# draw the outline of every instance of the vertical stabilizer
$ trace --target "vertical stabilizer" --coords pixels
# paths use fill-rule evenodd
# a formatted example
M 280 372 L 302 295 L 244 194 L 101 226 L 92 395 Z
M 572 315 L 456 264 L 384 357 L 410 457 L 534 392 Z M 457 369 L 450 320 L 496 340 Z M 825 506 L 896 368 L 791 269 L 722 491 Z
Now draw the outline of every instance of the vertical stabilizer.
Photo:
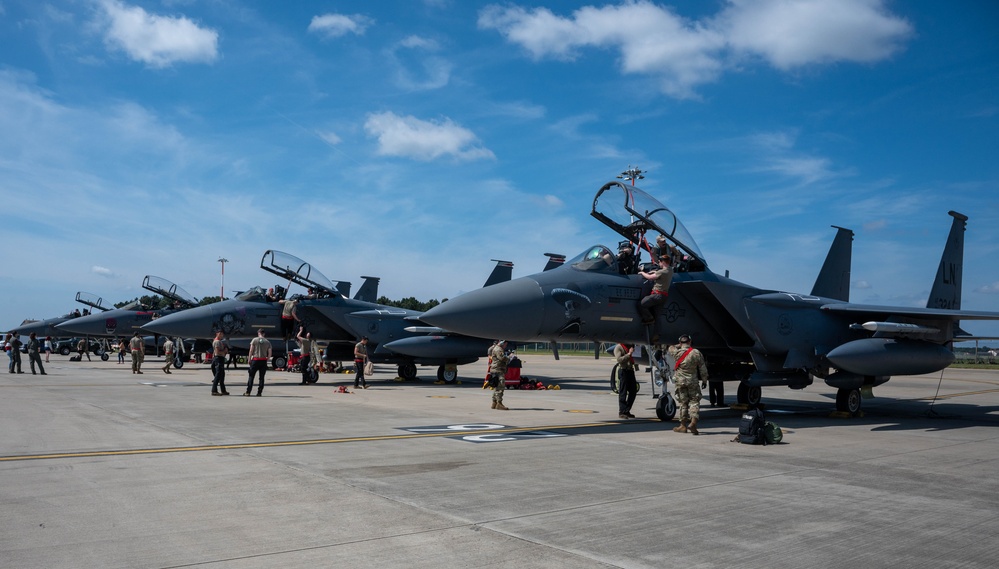
M 967 216 L 954 211 L 947 212 L 954 218 L 940 262 L 930 295 L 927 302 L 927 308 L 960 310 L 961 306 L 964 240 L 964 235 L 966 228 Z
M 513 262 L 491 259 L 497 263 L 492 272 L 484 283 L 483 287 L 487 287 L 497 283 L 510 281 L 512 277 Z
M 562 266 L 566 260 L 565 255 L 560 254 L 556 253 L 544 253 L 549 259 L 542 271 L 546 271 Z
M 335 284 L 336 291 L 348 299 L 350 296 L 350 291 L 352 284 L 348 281 L 337 281 Z
M 353 299 L 361 301 L 375 303 L 377 302 L 378 286 L 380 281 L 380 277 L 362 276 L 363 282 Z
M 852 258 L 852 244 L 854 232 L 848 229 L 836 226 L 831 226 L 838 229 L 837 233 L 811 292 L 812 295 L 849 302 L 849 298 Z

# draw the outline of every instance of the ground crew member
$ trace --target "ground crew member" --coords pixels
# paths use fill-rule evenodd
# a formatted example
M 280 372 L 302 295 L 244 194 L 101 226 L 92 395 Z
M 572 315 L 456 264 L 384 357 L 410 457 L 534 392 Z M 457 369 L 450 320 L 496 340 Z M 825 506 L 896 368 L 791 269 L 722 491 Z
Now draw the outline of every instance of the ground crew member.
M 701 389 L 707 387 L 708 377 L 708 372 L 703 356 L 700 351 L 691 346 L 691 339 L 689 335 L 685 334 L 679 337 L 679 344 L 669 346 L 668 351 L 669 355 L 675 360 L 674 379 L 676 386 L 675 394 L 679 411 L 680 425 L 674 428 L 674 432 L 698 434 L 697 426 L 699 418 L 699 403 L 702 396 Z M 687 425 L 689 419 L 689 429 Z
M 257 337 L 251 341 L 249 349 L 250 366 L 249 367 L 247 388 L 243 396 L 250 396 L 256 374 L 259 372 L 260 376 L 260 380 L 256 396 L 261 397 L 264 386 L 264 379 L 267 368 L 268 362 L 272 357 L 272 347 L 270 342 L 266 339 L 264 330 L 259 328 Z
M 505 377 L 509 358 L 506 353 L 505 349 L 507 345 L 506 341 L 501 340 L 494 345 L 490 354 L 491 359 L 490 367 L 491 381 L 494 386 L 494 392 L 492 396 L 492 409 L 505 410 L 509 410 L 503 403 L 503 397 L 505 389 Z
M 137 330 L 133 335 L 129 342 L 132 365 L 132 374 L 142 374 L 141 365 L 144 359 L 144 343 Z
M 614 356 L 618 364 L 618 373 L 619 383 L 618 387 L 619 403 L 619 418 L 626 419 L 636 418 L 630 411 L 637 396 L 637 382 L 635 373 L 636 365 L 633 356 L 635 346 L 627 344 L 617 344 L 614 349 Z
M 171 374 L 170 367 L 172 366 L 174 357 L 174 343 L 168 336 L 163 345 L 165 356 L 166 363 L 162 369 L 166 374 Z
M 366 381 L 364 375 L 364 368 L 368 360 L 367 349 L 368 338 L 365 335 L 360 342 L 355 344 L 354 351 L 355 377 L 355 389 L 362 385 L 364 389 L 367 389 Z
M 39 352 L 40 343 L 36 336 L 36 333 L 33 332 L 29 334 L 29 341 L 27 345 L 27 351 L 32 374 L 36 374 L 35 365 L 37 364 L 41 375 L 46 375 Z
M 660 307 L 666 303 L 670 285 L 673 277 L 672 258 L 673 251 L 668 250 L 660 254 L 659 261 L 660 268 L 650 272 L 640 272 L 641 277 L 654 282 L 653 288 L 650 294 L 641 300 L 638 308 L 643 324 L 647 324 L 649 331 L 650 344 L 658 343 L 658 334 L 654 332 L 656 313 Z
M 225 379 L 226 356 L 229 352 L 229 347 L 224 340 L 224 332 L 218 331 L 212 345 L 213 352 L 212 365 L 213 374 L 212 395 L 215 396 L 229 395 L 224 383 Z
M 312 340 L 311 333 L 304 332 L 304 327 L 300 327 L 296 337 L 300 348 L 300 365 L 302 376 L 302 384 L 304 385 L 311 382 L 312 355 L 315 350 L 315 342 Z

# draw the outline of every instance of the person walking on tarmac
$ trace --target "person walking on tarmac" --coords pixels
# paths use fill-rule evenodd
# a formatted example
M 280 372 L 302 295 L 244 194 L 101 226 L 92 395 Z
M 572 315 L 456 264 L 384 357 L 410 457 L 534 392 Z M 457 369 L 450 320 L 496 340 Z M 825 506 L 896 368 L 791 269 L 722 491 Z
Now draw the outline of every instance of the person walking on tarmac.
M 695 435 L 699 435 L 698 426 L 700 400 L 702 396 L 701 389 L 707 387 L 708 377 L 708 372 L 703 356 L 700 351 L 692 347 L 690 335 L 684 334 L 679 337 L 679 344 L 669 346 L 668 353 L 675 360 L 674 379 L 676 386 L 675 394 L 678 408 L 680 423 L 673 431 L 683 433 L 689 432 Z
M 636 365 L 634 359 L 634 345 L 626 344 L 617 344 L 614 349 L 614 356 L 617 361 L 619 382 L 618 388 L 619 402 L 619 419 L 632 419 L 636 416 L 630 413 L 637 396 L 637 382 L 635 373 Z
M 272 344 L 266 339 L 264 329 L 258 329 L 257 337 L 252 340 L 249 347 L 249 354 L 250 362 L 247 387 L 244 396 L 250 396 L 254 382 L 255 377 L 258 371 L 261 377 L 256 395 L 258 397 L 262 396 L 262 391 L 264 387 L 264 379 L 267 368 L 268 362 L 272 357 Z
M 167 374 L 171 374 L 170 368 L 174 362 L 174 343 L 168 336 L 165 340 L 163 347 L 165 356 L 165 364 L 162 369 Z
M 503 340 L 499 340 L 493 347 L 490 353 L 490 368 L 491 380 L 494 390 L 492 397 L 492 409 L 505 410 L 509 410 L 503 403 L 503 397 L 505 389 L 505 377 L 509 358 L 506 353 L 507 342 Z

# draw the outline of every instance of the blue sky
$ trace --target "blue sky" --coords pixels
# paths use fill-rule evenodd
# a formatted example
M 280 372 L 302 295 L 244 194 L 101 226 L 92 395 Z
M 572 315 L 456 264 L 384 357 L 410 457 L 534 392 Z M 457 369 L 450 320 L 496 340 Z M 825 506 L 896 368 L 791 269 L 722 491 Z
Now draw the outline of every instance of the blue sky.
M 672 208 L 687 225 L 713 269 L 759 287 L 808 293 L 838 225 L 855 230 L 852 301 L 875 304 L 924 305 L 954 210 L 967 214 L 963 308 L 999 311 L 999 6 L 988 0 L 960 2 L 858 0 L 490 3 L 450 0 L 356 2 L 0 0 L 0 324 L 55 316 L 76 308 L 76 291 L 92 292 L 113 303 L 139 296 L 147 273 L 173 281 L 198 297 L 219 294 L 221 257 L 226 257 L 226 292 L 276 284 L 258 265 L 265 249 L 278 249 L 305 259 L 333 280 L 360 282 L 360 275 L 382 276 L 380 292 L 390 297 L 445 298 L 480 286 L 497 258 L 513 261 L 515 277 L 539 271 L 549 250 L 572 256 L 594 243 L 614 244 L 617 236 L 588 216 L 596 189 L 632 164 L 648 171 L 640 186 Z M 999 336 L 995 323 L 965 322 L 971 333 Z

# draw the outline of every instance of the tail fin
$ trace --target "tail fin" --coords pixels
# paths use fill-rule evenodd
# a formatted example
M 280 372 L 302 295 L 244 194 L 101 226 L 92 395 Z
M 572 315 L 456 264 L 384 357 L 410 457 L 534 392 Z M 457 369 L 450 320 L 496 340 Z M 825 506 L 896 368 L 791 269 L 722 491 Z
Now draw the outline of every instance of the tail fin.
M 947 212 L 954 218 L 927 304 L 927 308 L 961 310 L 961 305 L 963 264 L 964 236 L 966 228 L 967 216 L 954 211 Z
M 380 281 L 380 277 L 362 276 L 363 282 L 359 289 L 353 298 L 360 301 L 367 302 L 376 303 L 378 295 L 378 286 Z
M 349 281 L 337 281 L 335 284 L 335 290 L 345 297 L 349 298 L 350 294 L 350 290 L 352 285 Z
M 562 265 L 566 261 L 565 255 L 556 253 L 545 253 L 545 256 L 550 257 L 543 271 L 547 271 L 558 267 Z
M 487 287 L 497 283 L 510 281 L 512 277 L 513 262 L 491 259 L 497 263 L 492 272 L 486 280 L 483 287 Z
M 837 233 L 814 285 L 811 294 L 817 296 L 849 302 L 849 298 L 852 261 L 852 242 L 854 235 L 853 231 L 842 227 L 832 226 L 838 229 Z

